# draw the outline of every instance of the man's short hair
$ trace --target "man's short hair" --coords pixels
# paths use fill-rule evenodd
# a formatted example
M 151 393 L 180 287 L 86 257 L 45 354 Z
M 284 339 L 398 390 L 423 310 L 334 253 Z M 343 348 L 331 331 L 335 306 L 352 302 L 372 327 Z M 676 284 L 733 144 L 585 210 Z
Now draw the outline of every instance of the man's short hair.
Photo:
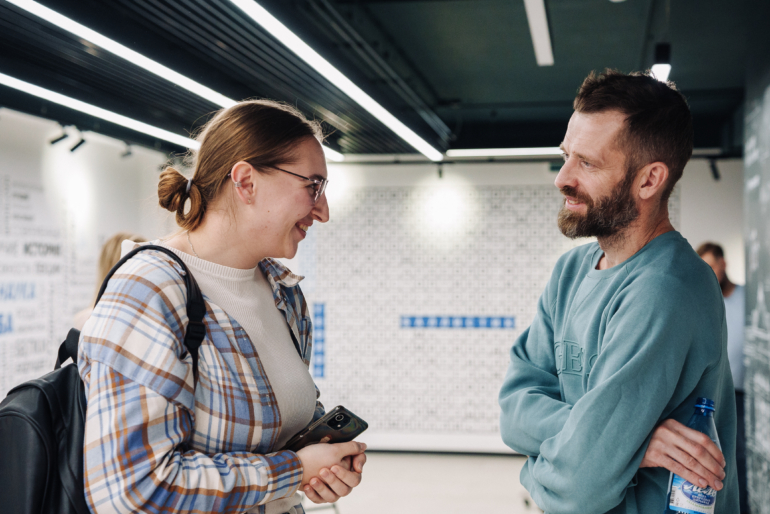
M 601 75 L 591 72 L 582 84 L 574 101 L 574 111 L 587 114 L 609 111 L 618 111 L 626 115 L 626 124 L 618 138 L 618 146 L 626 155 L 626 172 L 632 173 L 653 162 L 663 162 L 669 167 L 669 177 L 662 196 L 662 202 L 667 201 L 676 183 L 681 177 L 685 166 L 692 154 L 693 144 L 693 126 L 691 113 L 685 99 L 672 82 L 661 82 L 652 77 L 649 72 L 635 72 L 627 75 L 615 70 L 606 69 Z
M 711 242 L 704 242 L 698 247 L 696 251 L 698 255 L 702 257 L 707 254 L 710 254 L 716 258 L 724 258 L 724 253 L 723 248 L 719 245 L 715 243 Z

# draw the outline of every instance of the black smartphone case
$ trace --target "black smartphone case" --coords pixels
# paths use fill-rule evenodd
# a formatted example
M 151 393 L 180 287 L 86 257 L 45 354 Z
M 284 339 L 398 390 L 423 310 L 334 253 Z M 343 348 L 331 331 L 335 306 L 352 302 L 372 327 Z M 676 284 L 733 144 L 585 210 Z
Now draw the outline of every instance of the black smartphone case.
M 320 443 L 339 443 L 351 441 L 368 428 L 368 424 L 362 419 L 345 408 L 341 406 L 337 406 L 315 422 L 297 434 L 288 441 L 284 447 L 285 450 L 296 451 L 308 445 Z M 333 419 L 336 415 L 342 413 L 349 416 L 351 420 L 348 424 L 340 429 L 336 429 L 326 424 Z

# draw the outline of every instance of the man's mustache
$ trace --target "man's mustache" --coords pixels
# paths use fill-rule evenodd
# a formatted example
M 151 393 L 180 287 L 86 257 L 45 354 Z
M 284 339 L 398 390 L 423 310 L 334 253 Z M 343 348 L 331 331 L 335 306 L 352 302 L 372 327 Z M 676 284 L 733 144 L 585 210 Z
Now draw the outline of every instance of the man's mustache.
M 593 207 L 593 199 L 589 196 L 579 191 L 575 188 L 571 186 L 565 186 L 559 189 L 563 195 L 572 197 L 576 199 L 581 203 L 585 203 L 588 208 Z

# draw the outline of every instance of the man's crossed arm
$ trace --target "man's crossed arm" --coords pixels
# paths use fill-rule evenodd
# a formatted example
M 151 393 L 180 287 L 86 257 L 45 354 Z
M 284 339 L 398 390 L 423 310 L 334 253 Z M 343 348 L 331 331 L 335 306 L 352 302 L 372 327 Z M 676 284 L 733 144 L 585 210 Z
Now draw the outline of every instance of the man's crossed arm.
M 575 405 L 563 403 L 553 350 L 554 338 L 546 292 L 540 300 L 536 317 L 531 327 L 523 333 L 511 351 L 511 365 L 500 394 L 502 411 L 501 432 L 506 443 L 516 451 L 531 456 L 521 476 L 537 503 L 559 505 L 568 513 L 571 500 L 579 497 L 599 508 L 611 508 L 623 498 L 625 488 L 640 467 L 661 467 L 674 472 L 693 483 L 722 489 L 724 457 L 715 444 L 702 434 L 686 427 L 673 419 L 655 425 L 673 391 L 674 378 L 685 361 L 686 345 L 672 349 L 655 341 L 655 334 L 639 333 L 637 327 L 657 325 L 658 330 L 670 334 L 687 330 L 674 319 L 662 319 L 639 302 L 625 304 L 628 312 L 618 312 L 618 320 L 632 320 L 637 326 L 629 326 L 621 321 L 608 328 L 602 354 L 591 372 L 591 386 Z M 663 298 L 658 303 L 679 302 L 682 298 Z M 659 358 L 663 353 L 671 357 L 661 362 Z M 604 488 L 591 486 L 599 483 L 610 484 Z

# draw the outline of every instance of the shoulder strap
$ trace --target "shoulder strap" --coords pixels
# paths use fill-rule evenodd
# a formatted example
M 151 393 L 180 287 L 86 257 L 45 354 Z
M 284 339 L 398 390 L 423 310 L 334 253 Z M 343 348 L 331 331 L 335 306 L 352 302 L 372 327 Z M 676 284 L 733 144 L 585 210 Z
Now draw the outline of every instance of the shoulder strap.
M 109 280 L 124 263 L 141 251 L 154 250 L 166 254 L 179 264 L 183 271 L 182 275 L 187 291 L 187 301 L 186 305 L 189 322 L 185 335 L 184 344 L 192 356 L 194 373 L 197 377 L 198 350 L 207 332 L 203 320 L 206 310 L 202 294 L 196 281 L 182 259 L 172 251 L 165 247 L 157 245 L 142 245 L 128 252 L 109 272 L 105 278 L 100 289 L 95 303 L 97 303 L 105 291 Z M 76 329 L 71 329 L 66 339 L 60 346 L 56 366 L 57 370 L 65 360 L 70 357 L 76 363 L 78 343 L 80 332 Z

